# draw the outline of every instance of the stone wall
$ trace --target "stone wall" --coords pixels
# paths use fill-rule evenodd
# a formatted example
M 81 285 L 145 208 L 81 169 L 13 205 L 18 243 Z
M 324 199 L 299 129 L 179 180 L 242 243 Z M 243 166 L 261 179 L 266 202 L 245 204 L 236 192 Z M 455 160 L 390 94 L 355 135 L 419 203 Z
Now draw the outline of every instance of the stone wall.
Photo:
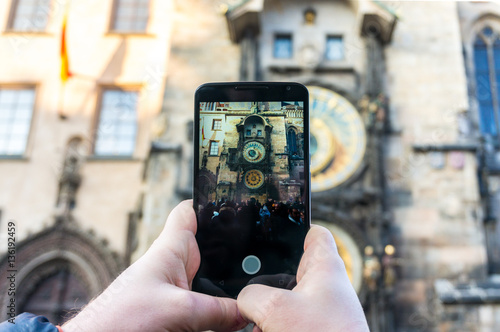
M 401 273 L 395 300 L 398 304 L 398 326 L 407 326 L 409 331 L 427 331 L 437 320 L 432 303 L 432 285 L 435 278 L 459 279 L 480 278 L 485 276 L 486 259 L 481 221 L 478 216 L 479 202 L 475 157 L 472 153 L 459 152 L 465 160 L 462 167 L 454 166 L 452 153 L 414 153 L 413 144 L 428 144 L 437 145 L 458 142 L 457 115 L 468 109 L 467 88 L 464 63 L 462 54 L 460 29 L 456 3 L 448 2 L 400 2 L 397 9 L 401 17 L 391 43 L 385 50 L 387 73 L 387 89 L 390 100 L 391 116 L 394 127 L 402 132 L 389 138 L 386 175 L 391 193 L 395 224 L 393 230 L 396 247 L 402 260 L 399 268 Z

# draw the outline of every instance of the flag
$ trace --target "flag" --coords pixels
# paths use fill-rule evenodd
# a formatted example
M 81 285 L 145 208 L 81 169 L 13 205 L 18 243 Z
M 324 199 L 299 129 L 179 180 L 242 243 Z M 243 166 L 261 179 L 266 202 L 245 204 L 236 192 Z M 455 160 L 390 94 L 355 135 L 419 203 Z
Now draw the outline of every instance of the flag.
M 62 31 L 61 38 L 61 51 L 60 55 L 61 59 L 61 71 L 60 73 L 62 82 L 65 83 L 72 74 L 71 73 L 69 69 L 69 62 L 67 50 L 66 39 L 67 12 L 63 19 Z
M 204 120 L 203 118 L 202 127 L 201 133 L 202 135 L 202 141 L 206 140 L 205 139 L 204 130 Z

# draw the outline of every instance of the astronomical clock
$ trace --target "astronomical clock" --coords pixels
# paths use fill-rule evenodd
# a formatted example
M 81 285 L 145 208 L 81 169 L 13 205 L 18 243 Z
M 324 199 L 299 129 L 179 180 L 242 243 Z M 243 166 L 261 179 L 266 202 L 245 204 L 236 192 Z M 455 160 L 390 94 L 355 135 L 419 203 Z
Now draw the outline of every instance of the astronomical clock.
M 244 159 L 248 162 L 253 163 L 257 163 L 263 160 L 266 154 L 265 148 L 263 144 L 258 142 L 252 141 L 253 142 L 249 142 L 244 145 L 243 154 Z
M 365 154 L 366 144 L 366 133 L 363 121 L 355 107 L 345 98 L 335 92 L 325 88 L 314 86 L 309 86 L 310 102 L 310 127 L 311 175 L 312 179 L 311 188 L 314 198 L 314 193 L 327 191 L 346 184 L 361 166 Z M 362 283 L 363 257 L 358 244 L 346 229 L 328 221 L 313 219 L 313 223 L 327 227 L 335 237 L 339 252 L 343 259 L 350 279 L 356 291 L 360 291 Z
M 335 188 L 348 180 L 360 167 L 365 153 L 366 143 L 366 136 L 364 124 L 357 110 L 347 99 L 332 91 L 321 87 L 309 86 L 310 100 L 310 113 L 311 119 L 310 123 L 311 135 L 310 139 L 312 184 L 311 188 L 313 192 L 319 192 Z
M 245 186 L 249 189 L 257 189 L 261 187 L 264 183 L 264 174 L 259 170 L 255 169 L 251 169 L 251 170 L 246 171 L 244 177 L 244 182 Z
M 273 127 L 265 117 L 259 115 L 255 105 L 252 108 L 252 114 L 245 116 L 236 126 L 238 134 L 238 147 L 235 152 L 236 154 L 236 163 L 229 163 L 231 170 L 239 172 L 239 181 L 237 181 L 237 200 L 244 200 L 251 196 L 258 199 L 265 196 L 267 188 L 265 184 L 269 181 L 264 174 L 269 174 L 270 169 L 271 132 Z

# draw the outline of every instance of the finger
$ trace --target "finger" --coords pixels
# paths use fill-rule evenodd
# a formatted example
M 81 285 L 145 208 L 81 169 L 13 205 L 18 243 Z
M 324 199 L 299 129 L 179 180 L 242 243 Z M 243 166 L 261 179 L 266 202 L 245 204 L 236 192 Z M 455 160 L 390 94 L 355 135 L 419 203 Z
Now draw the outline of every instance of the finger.
M 322 226 L 316 225 L 312 225 L 308 232 L 304 242 L 304 250 L 307 251 L 311 246 L 318 245 L 317 241 L 320 240 L 326 242 L 320 245 L 324 246 L 329 246 L 336 251 L 336 245 L 333 237 L 330 231 Z
M 271 287 L 257 284 L 253 284 L 245 287 L 239 294 L 237 300 L 238 308 L 241 314 L 246 320 L 254 323 L 263 330 L 268 330 L 271 326 L 266 327 L 268 323 L 273 321 L 270 317 L 283 315 L 279 311 L 283 308 L 292 309 L 294 301 L 294 294 L 290 291 Z
M 235 299 L 214 297 L 203 294 L 193 293 L 189 293 L 195 306 L 186 314 L 190 315 L 185 320 L 189 325 L 187 330 L 203 331 L 207 330 L 222 331 L 233 331 L 243 329 L 248 323 L 239 312 Z
M 330 231 L 321 226 L 313 225 L 307 235 L 304 244 L 304 252 L 297 273 L 297 282 L 298 284 L 307 273 L 312 274 L 322 272 L 331 272 L 340 268 L 341 270 L 345 269 L 343 262 L 340 257 L 333 237 Z
M 178 204 L 172 211 L 168 217 L 162 234 L 165 233 L 167 235 L 177 232 L 175 231 L 187 230 L 196 235 L 197 226 L 195 213 L 193 207 L 193 200 L 185 200 Z
M 163 262 L 164 274 L 169 276 L 169 280 L 174 284 L 188 290 L 200 263 L 200 256 L 198 246 L 195 239 L 196 227 L 197 227 L 196 218 L 192 204 L 192 200 L 187 200 L 182 202 L 174 208 L 168 217 L 163 230 L 159 236 L 154 242 L 147 254 L 156 256 L 154 260 Z

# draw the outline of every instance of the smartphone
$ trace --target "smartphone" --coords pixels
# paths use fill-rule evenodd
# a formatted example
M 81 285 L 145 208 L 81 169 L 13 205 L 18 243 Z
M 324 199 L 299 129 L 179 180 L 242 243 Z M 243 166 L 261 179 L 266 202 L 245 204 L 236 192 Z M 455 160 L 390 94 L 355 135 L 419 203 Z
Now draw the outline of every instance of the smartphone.
M 310 227 L 309 99 L 307 88 L 297 83 L 259 82 L 242 82 L 238 83 L 208 83 L 199 87 L 195 93 L 193 206 L 197 217 L 198 227 L 196 237 L 201 257 L 200 267 L 192 285 L 194 291 L 217 296 L 236 297 L 244 286 L 255 283 L 290 289 L 295 286 L 295 277 L 302 254 L 305 236 Z

